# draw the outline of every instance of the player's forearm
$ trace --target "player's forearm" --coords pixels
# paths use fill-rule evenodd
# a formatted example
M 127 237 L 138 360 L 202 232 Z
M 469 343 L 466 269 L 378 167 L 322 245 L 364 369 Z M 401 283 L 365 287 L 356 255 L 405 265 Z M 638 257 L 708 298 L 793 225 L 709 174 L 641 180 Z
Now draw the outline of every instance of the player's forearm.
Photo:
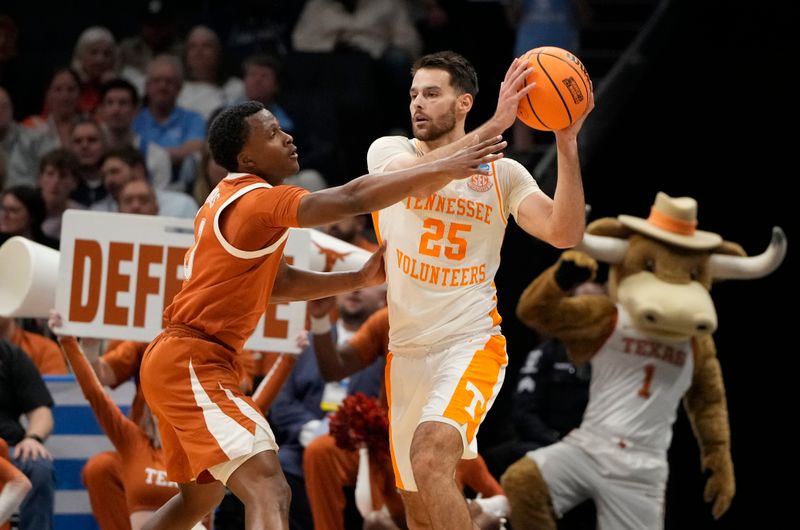
M 382 209 L 398 202 L 432 185 L 444 186 L 450 179 L 441 169 L 437 161 L 411 168 L 362 176 L 344 185 L 313 193 L 304 197 L 301 201 L 298 213 L 298 224 L 303 227 L 314 227 L 338 221 L 345 218 Z
M 479 136 L 479 141 L 487 140 L 501 135 L 505 130 L 493 119 L 491 119 L 459 139 L 451 143 L 432 150 L 421 157 L 411 158 L 398 158 L 387 165 L 386 171 L 396 170 L 414 167 L 442 159 L 447 157 L 466 147 L 475 143 L 475 136 Z
M 557 140 L 558 154 L 558 179 L 553 201 L 553 208 L 549 221 L 551 236 L 549 242 L 558 248 L 569 248 L 575 246 L 581 241 L 585 228 L 585 203 L 578 152 L 577 141 L 573 139 L 559 139 Z
M 269 303 L 283 303 L 287 302 L 318 299 L 353 291 L 367 286 L 367 278 L 359 271 L 352 271 L 336 273 L 321 273 L 297 268 L 287 265 L 276 279 Z

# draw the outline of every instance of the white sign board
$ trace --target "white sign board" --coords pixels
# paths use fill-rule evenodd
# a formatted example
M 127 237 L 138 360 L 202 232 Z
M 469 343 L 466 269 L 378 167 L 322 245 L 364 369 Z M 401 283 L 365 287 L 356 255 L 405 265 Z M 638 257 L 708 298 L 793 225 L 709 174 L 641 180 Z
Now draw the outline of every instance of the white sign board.
M 63 333 L 72 335 L 149 342 L 161 331 L 163 312 L 180 288 L 184 277 L 183 268 L 184 255 L 194 242 L 192 220 L 165 217 L 69 210 L 64 214 L 63 221 L 56 307 L 64 317 Z M 305 325 L 305 302 L 270 305 L 246 345 L 247 349 L 293 353 L 300 351 L 294 341 Z M 308 268 L 312 237 L 308 230 L 292 230 L 284 251 L 288 261 L 300 268 Z

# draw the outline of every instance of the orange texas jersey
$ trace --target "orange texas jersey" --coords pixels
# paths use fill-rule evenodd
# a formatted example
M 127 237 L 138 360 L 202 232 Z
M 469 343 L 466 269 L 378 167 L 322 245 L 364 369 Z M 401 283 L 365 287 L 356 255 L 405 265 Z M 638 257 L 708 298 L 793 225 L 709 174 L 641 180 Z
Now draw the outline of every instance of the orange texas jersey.
M 168 323 L 186 325 L 218 340 L 238 352 L 254 330 L 268 303 L 290 227 L 298 227 L 297 215 L 300 199 L 308 192 L 301 188 L 283 185 L 274 187 L 255 175 L 231 173 L 211 192 L 195 218 L 195 243 L 187 252 L 184 262 L 185 278 L 182 288 L 165 312 Z

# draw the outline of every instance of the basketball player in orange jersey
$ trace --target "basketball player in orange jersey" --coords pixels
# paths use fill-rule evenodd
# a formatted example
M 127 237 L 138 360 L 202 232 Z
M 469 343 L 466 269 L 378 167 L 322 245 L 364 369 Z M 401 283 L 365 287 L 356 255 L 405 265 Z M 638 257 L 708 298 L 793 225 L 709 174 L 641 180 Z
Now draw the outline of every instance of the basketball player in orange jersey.
M 504 159 L 488 164 L 488 175 L 476 175 L 469 179 L 453 181 L 443 188 L 426 190 L 430 195 L 409 198 L 372 214 L 378 237 L 387 246 L 385 263 L 388 286 L 387 299 L 390 317 L 390 354 L 387 358 L 386 384 L 390 408 L 390 440 L 397 485 L 402 490 L 410 529 L 462 530 L 474 528 L 464 498 L 453 479 L 456 466 L 461 458 L 476 458 L 476 435 L 483 418 L 494 402 L 504 378 L 507 356 L 493 280 L 499 265 L 501 246 L 509 214 L 528 233 L 559 248 L 572 247 L 581 240 L 584 228 L 584 200 L 576 140 L 586 115 L 567 128 L 555 132 L 558 155 L 558 181 L 553 200 L 542 192 L 529 172 L 516 161 Z M 468 144 L 476 133 L 481 138 L 495 137 L 513 124 L 519 100 L 534 86 L 523 87 L 525 77 L 532 71 L 524 61 L 515 60 L 505 75 L 494 116 L 467 136 L 464 123 L 478 89 L 476 71 L 465 58 L 451 51 L 423 56 L 414 64 L 409 106 L 415 138 L 383 137 L 374 142 L 367 153 L 370 172 L 415 168 L 447 156 Z M 589 111 L 593 106 L 593 95 L 588 93 Z
M 241 393 L 232 360 L 254 330 L 268 303 L 324 297 L 383 282 L 382 249 L 375 253 L 359 271 L 343 273 L 315 273 L 292 268 L 281 256 L 290 227 L 318 226 L 387 206 L 430 185 L 442 187 L 455 178 L 465 178 L 474 174 L 489 175 L 478 166 L 503 158 L 494 152 L 506 147 L 497 135 L 443 158 L 407 170 L 358 178 L 342 186 L 313 193 L 280 183 L 299 170 L 297 152 L 291 136 L 282 131 L 276 118 L 259 103 L 249 102 L 224 110 L 211 125 L 208 141 L 214 160 L 230 172 L 209 195 L 195 218 L 195 242 L 185 256 L 185 282 L 165 312 L 167 327 L 149 346 L 141 365 L 141 387 L 159 423 L 169 479 L 179 483 L 180 492 L 155 513 L 144 529 L 187 530 L 222 499 L 226 485 L 244 504 L 247 530 L 288 528 L 289 489 L 278 463 L 275 440 L 267 423 L 251 399 Z

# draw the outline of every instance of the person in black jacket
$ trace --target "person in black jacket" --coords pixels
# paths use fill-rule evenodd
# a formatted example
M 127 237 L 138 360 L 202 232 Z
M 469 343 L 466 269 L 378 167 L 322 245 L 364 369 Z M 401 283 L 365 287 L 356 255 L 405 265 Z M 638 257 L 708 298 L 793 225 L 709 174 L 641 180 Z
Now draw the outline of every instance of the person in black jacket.
M 0 437 L 8 444 L 11 462 L 26 475 L 32 484 L 32 488 L 20 506 L 20 530 L 50 530 L 53 526 L 54 498 L 55 481 L 52 458 L 44 444 L 53 427 L 53 416 L 51 411 L 53 400 L 38 371 L 28 355 L 4 339 L 0 339 Z M 23 426 L 18 419 L 23 415 L 27 418 L 27 427 Z

